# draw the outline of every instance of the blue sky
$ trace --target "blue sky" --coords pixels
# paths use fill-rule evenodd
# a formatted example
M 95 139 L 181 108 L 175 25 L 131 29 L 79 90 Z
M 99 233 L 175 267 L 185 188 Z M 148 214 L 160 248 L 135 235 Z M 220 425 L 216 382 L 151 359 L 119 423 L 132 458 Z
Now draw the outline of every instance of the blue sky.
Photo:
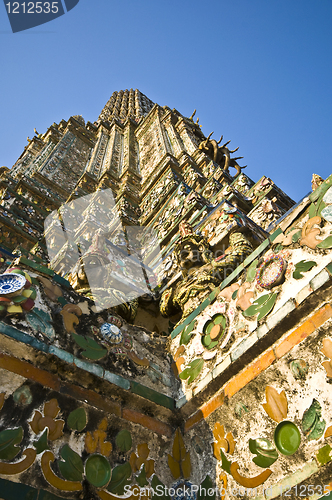
M 34 126 L 41 134 L 53 123 L 79 113 L 87 120 L 94 121 L 114 90 L 137 88 L 158 104 L 176 108 L 184 115 L 190 116 L 195 108 L 205 135 L 213 131 L 217 141 L 222 133 L 225 140 L 231 139 L 231 148 L 240 147 L 238 154 L 245 157 L 238 163 L 249 166 L 245 171 L 255 182 L 263 175 L 269 175 L 277 185 L 297 201 L 310 190 L 312 172 L 318 173 L 325 178 L 331 173 L 332 143 L 331 139 L 332 79 L 332 0 L 217 0 L 213 1 L 165 0 L 80 0 L 79 4 L 65 15 L 51 22 L 24 32 L 12 34 L 4 5 L 0 5 L 1 78 L 0 83 L 0 165 L 11 167 L 24 148 L 27 136 L 32 137 Z

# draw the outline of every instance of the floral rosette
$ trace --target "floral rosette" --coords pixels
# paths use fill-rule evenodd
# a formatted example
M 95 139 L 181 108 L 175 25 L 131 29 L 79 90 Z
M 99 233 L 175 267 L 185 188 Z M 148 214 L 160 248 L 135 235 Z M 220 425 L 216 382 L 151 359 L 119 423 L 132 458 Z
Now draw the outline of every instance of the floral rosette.
M 98 318 L 99 328 L 96 326 L 91 327 L 93 333 L 102 337 L 111 347 L 111 352 L 118 355 L 125 355 L 131 350 L 132 346 L 132 341 L 131 337 L 128 333 L 124 332 L 120 329 L 122 323 L 120 319 L 114 316 L 109 315 L 106 322 L 100 317 Z
M 272 254 L 264 260 L 264 262 L 258 267 L 256 275 L 256 279 L 258 286 L 264 289 L 270 289 L 280 284 L 283 280 L 287 265 L 286 261 L 279 255 L 275 254 Z
M 202 316 L 198 322 L 197 327 L 198 332 L 201 334 L 201 342 L 205 349 L 212 350 L 217 347 L 221 339 L 224 335 L 228 321 L 226 315 L 226 304 L 223 302 L 216 302 L 206 310 L 204 316 Z

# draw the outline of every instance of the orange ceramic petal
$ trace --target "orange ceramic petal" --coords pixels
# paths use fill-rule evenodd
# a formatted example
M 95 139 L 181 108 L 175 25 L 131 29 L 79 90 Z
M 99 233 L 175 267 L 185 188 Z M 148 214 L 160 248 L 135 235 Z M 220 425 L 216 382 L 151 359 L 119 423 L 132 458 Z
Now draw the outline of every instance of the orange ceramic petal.
M 279 422 L 286 418 L 288 409 L 288 405 L 286 396 L 285 391 L 281 391 L 279 395 L 276 389 L 270 386 L 266 386 L 266 397 L 267 403 L 263 404 L 263 407 L 267 413 L 271 418 L 277 422 Z
M 326 338 L 324 339 L 323 340 L 323 347 L 321 350 L 322 353 L 329 358 L 332 359 L 332 341 L 330 338 Z
M 233 462 L 230 467 L 230 470 L 231 474 L 235 480 L 239 484 L 245 487 L 250 488 L 255 488 L 260 485 L 264 483 L 272 473 L 273 472 L 269 469 L 264 470 L 261 474 L 258 475 L 253 477 L 245 477 L 239 474 L 238 471 L 239 466 L 237 462 Z
M 33 463 L 36 457 L 36 450 L 31 448 L 27 448 L 23 453 L 26 458 L 19 462 L 11 464 L 12 463 L 6 463 L 0 462 L 0 474 L 7 475 L 12 475 L 21 473 L 28 469 Z
M 53 453 L 50 451 L 45 451 L 42 456 L 41 461 L 41 467 L 45 478 L 51 486 L 53 486 L 58 489 L 64 491 L 82 491 L 82 486 L 80 482 L 73 481 L 69 481 L 59 478 L 53 471 L 50 466 L 50 462 L 53 462 L 55 458 Z

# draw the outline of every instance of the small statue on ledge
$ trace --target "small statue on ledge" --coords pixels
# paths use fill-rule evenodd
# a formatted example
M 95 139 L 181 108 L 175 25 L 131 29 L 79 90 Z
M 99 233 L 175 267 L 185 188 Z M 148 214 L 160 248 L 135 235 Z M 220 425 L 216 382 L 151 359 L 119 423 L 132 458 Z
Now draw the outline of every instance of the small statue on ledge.
M 196 235 L 188 222 L 182 222 L 179 226 L 179 230 L 181 237 L 175 249 L 175 253 L 179 269 L 181 270 L 182 278 L 178 283 L 163 292 L 160 303 L 160 310 L 162 315 L 167 317 L 182 311 L 182 319 L 189 315 L 226 277 L 230 275 L 233 271 L 253 250 L 252 246 L 242 233 L 238 232 L 232 233 L 229 238 L 230 247 L 225 255 L 215 259 L 207 241 L 204 237 Z
M 314 173 L 312 176 L 311 186 L 313 191 L 319 187 L 324 181 L 324 179 L 320 176 L 319 175 Z

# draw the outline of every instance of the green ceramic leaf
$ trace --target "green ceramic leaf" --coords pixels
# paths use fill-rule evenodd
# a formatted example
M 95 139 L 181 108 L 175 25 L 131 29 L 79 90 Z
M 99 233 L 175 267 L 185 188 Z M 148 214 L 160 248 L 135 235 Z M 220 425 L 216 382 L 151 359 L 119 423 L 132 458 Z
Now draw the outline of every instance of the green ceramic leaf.
M 50 315 L 46 312 L 35 307 L 32 311 L 26 314 L 26 318 L 31 327 L 41 333 L 48 338 L 52 340 L 55 336 L 55 332 L 52 324 L 52 319 Z
M 18 428 L 5 430 L 0 433 L 0 459 L 8 460 L 12 460 L 21 450 L 20 446 L 14 446 L 21 442 L 23 437 L 23 427 Z
M 309 219 L 315 216 L 316 214 L 316 205 L 313 203 L 311 203 L 309 210 Z
M 170 500 L 170 497 L 166 494 L 166 490 L 167 491 L 165 486 L 159 479 L 156 475 L 154 475 L 151 482 L 151 486 L 154 492 L 152 496 L 152 500 Z
M 213 482 L 208 474 L 202 483 L 201 483 L 197 496 L 197 500 L 215 500 L 216 494 L 216 490 L 213 486 Z M 210 495 L 209 492 L 213 492 Z
M 293 276 L 295 279 L 299 279 L 303 278 L 303 272 L 306 272 L 310 270 L 315 266 L 317 266 L 317 263 L 313 261 L 310 261 L 302 260 L 295 265 L 295 270 L 294 268 Z
M 146 478 L 145 465 L 144 463 L 142 469 L 140 473 L 136 479 L 139 486 L 142 487 L 143 487 L 149 484 Z
M 257 456 L 253 458 L 253 462 L 258 466 L 263 468 L 267 468 L 271 465 L 276 461 L 278 457 L 278 453 L 276 452 L 275 451 L 276 455 L 275 457 L 268 457 L 261 455 L 257 455 Z
M 296 264 L 295 268 L 300 271 L 303 272 L 309 271 L 313 267 L 317 266 L 317 263 L 314 261 L 310 261 L 302 260 Z
M 293 360 L 290 364 L 290 368 L 293 374 L 294 378 L 299 379 L 305 379 L 308 372 L 309 366 L 308 362 L 303 359 L 296 359 L 298 360 Z
M 106 349 L 102 347 L 93 339 L 89 337 L 86 337 L 87 343 L 87 347 L 85 351 L 82 351 L 82 356 L 92 360 L 98 360 L 105 356 L 107 353 L 107 349 Z
M 277 297 L 277 293 L 269 293 L 271 294 L 266 294 L 260 297 L 254 301 L 252 305 L 243 312 L 244 317 L 253 316 L 259 312 L 257 319 L 258 321 L 268 314 L 272 309 L 275 303 Z
M 85 348 L 87 347 L 87 343 L 85 337 L 82 336 L 74 333 L 71 333 L 72 336 L 75 341 L 80 347 Z
M 221 448 L 220 450 L 220 454 L 222 461 L 221 467 L 227 472 L 230 474 L 230 470 L 231 462 L 227 459 L 222 450 Z
M 292 242 L 296 243 L 300 238 L 302 234 L 302 230 L 300 230 L 298 231 L 292 235 Z
M 265 304 L 269 299 L 271 295 L 272 294 L 265 294 L 256 299 L 253 303 L 255 305 L 261 306 Z
M 232 299 L 236 299 L 238 292 L 238 290 L 235 290 L 232 295 Z
M 253 440 L 249 438 L 249 448 L 252 453 L 258 455 L 253 458 L 253 462 L 260 467 L 265 468 L 269 467 L 271 465 L 276 461 L 278 457 L 278 453 L 274 445 L 268 440 L 264 438 L 260 438 Z
M 211 340 L 210 335 L 206 335 L 202 337 L 202 343 L 204 346 L 204 347 L 208 348 L 212 341 Z
M 330 454 L 332 450 L 331 446 L 327 444 L 328 445 L 323 446 L 318 452 L 316 456 L 318 461 L 320 465 L 324 465 L 329 462 L 330 462 L 332 458 L 331 458 Z
M 73 338 L 78 345 L 84 349 L 81 354 L 85 357 L 92 360 L 98 360 L 104 357 L 107 353 L 107 349 L 102 347 L 93 339 L 89 337 L 84 337 L 75 333 L 71 333 Z
M 332 246 L 332 236 L 329 236 L 326 238 L 318 244 L 316 248 L 325 249 L 331 248 Z
M 226 320 L 224 315 L 220 313 L 220 314 L 213 316 L 212 320 L 214 325 L 220 324 L 223 327 L 221 328 L 225 328 L 226 324 Z
M 244 311 L 242 312 L 243 316 L 247 317 L 254 316 L 258 311 L 257 305 L 252 305 Z
M 180 345 L 187 345 L 191 339 L 192 333 L 191 333 L 194 328 L 194 327 L 196 320 L 194 320 L 185 328 L 184 329 L 182 332 L 180 340 Z
M 99 454 L 90 455 L 86 462 L 85 467 L 85 474 L 88 481 L 93 485 L 97 487 L 102 487 L 106 485 L 109 481 L 111 477 L 112 473 L 110 464 L 104 456 Z
M 326 203 L 322 200 L 320 204 L 318 205 L 317 203 L 317 215 L 320 216 L 321 216 L 322 209 L 323 211 L 326 206 Z
M 326 206 L 325 202 L 323 200 L 325 193 L 322 193 L 315 204 L 315 210 L 312 209 L 312 211 L 310 210 L 311 208 L 310 206 L 309 210 L 309 218 L 315 216 L 320 216 L 320 213 L 322 209 Z M 310 216 L 310 213 L 312 213 L 314 214 Z
M 35 446 L 37 454 L 39 454 L 46 450 L 47 449 L 49 449 L 48 442 L 48 428 L 45 429 L 45 430 L 38 440 L 34 441 L 33 444 Z
M 180 373 L 179 376 L 183 380 L 188 378 L 188 384 L 189 384 L 195 380 L 201 371 L 203 367 L 204 363 L 204 359 L 196 359 L 189 364 L 189 366 Z
M 273 294 L 272 293 L 268 301 L 266 302 L 260 307 L 259 312 L 257 319 L 258 321 L 260 320 L 268 314 L 273 308 L 276 301 L 277 296 L 277 292 Z
M 81 481 L 84 469 L 82 460 L 80 456 L 75 452 L 66 444 L 65 444 L 61 450 L 60 455 L 63 460 L 58 462 L 59 468 L 61 473 L 64 478 L 70 481 Z
M 19 304 L 26 301 L 27 299 L 27 297 L 23 296 L 15 296 L 14 298 L 13 296 L 11 300 L 16 304 Z
M 237 402 L 234 408 L 234 410 L 235 414 L 238 419 L 240 419 L 249 411 L 246 405 L 245 405 L 241 402 Z
M 37 295 L 36 289 L 32 287 L 29 290 L 32 292 L 29 298 L 32 298 L 30 299 L 35 300 Z
M 256 275 L 258 262 L 258 259 L 255 259 L 250 265 L 247 271 L 246 281 L 251 283 L 252 282 L 254 281 Z
M 126 484 L 130 484 L 128 480 L 132 472 L 130 464 L 127 461 L 125 464 L 115 467 L 112 472 L 112 477 L 107 489 L 112 493 L 120 495 L 124 495 L 124 488 Z
M 132 439 L 131 435 L 129 431 L 124 429 L 119 432 L 116 437 L 116 445 L 121 451 L 126 452 L 130 450 L 132 446 Z
M 85 409 L 81 407 L 76 409 L 70 413 L 68 417 L 67 422 L 68 427 L 79 432 L 81 432 L 85 427 L 87 423 L 87 417 Z
M 204 326 L 203 330 L 205 334 L 205 335 L 209 335 L 214 325 L 213 321 L 211 320 L 207 322 Z
M 304 413 L 302 419 L 302 427 L 303 433 L 307 436 L 308 440 L 319 439 L 323 435 L 325 428 L 326 424 L 325 420 L 321 418 L 321 406 L 319 402 L 314 398 L 311 405 Z
M 218 345 L 218 341 L 211 341 L 211 342 L 207 348 L 208 350 L 212 350 L 213 349 Z

